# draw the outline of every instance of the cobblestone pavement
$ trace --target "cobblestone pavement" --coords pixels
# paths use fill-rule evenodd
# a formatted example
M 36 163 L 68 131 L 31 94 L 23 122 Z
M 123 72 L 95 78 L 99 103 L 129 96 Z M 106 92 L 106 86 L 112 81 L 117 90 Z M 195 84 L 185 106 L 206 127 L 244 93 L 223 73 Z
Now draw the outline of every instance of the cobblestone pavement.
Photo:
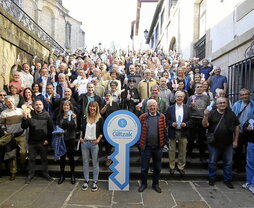
M 130 191 L 126 192 L 112 191 L 108 191 L 108 181 L 98 181 L 99 188 L 97 192 L 91 192 L 91 188 L 85 191 L 81 191 L 83 180 L 77 180 L 77 184 L 73 185 L 67 180 L 61 185 L 57 185 L 57 179 L 51 182 L 39 177 L 34 178 L 30 184 L 24 184 L 25 178 L 20 176 L 14 181 L 9 181 L 7 177 L 2 177 L 0 180 L 0 208 L 78 208 L 82 207 L 87 208 L 93 208 L 97 207 L 104 208 L 149 208 L 169 207 L 174 208 L 238 208 L 242 207 L 247 208 L 254 207 L 254 195 L 248 191 L 241 188 L 242 182 L 233 182 L 235 189 L 229 189 L 220 181 L 213 187 L 209 186 L 207 181 L 186 181 L 182 180 L 176 181 L 160 181 L 160 187 L 163 189 L 161 194 L 156 193 L 149 184 L 148 188 L 141 194 L 137 190 L 139 185 L 138 181 L 130 181 Z

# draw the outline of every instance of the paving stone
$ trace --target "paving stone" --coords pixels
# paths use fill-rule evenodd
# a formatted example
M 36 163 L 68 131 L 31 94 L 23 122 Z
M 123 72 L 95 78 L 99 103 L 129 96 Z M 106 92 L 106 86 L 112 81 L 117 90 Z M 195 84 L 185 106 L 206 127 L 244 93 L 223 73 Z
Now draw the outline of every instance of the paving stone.
M 177 182 L 168 181 L 169 187 L 172 194 L 176 201 L 200 201 L 201 199 L 197 192 L 193 189 L 190 183 L 191 182 L 185 182 L 181 181 Z
M 43 208 L 47 207 L 47 208 L 51 207 L 53 208 L 53 207 L 57 208 L 58 207 L 60 208 L 64 203 L 66 199 L 70 193 L 68 192 L 54 192 L 46 190 L 46 191 L 41 192 L 39 196 L 36 201 L 33 202 L 34 207 L 39 208 Z
M 91 188 L 92 184 L 90 181 L 89 186 L 89 188 L 85 191 L 83 191 L 81 190 L 82 182 L 78 184 L 78 186 L 77 190 L 74 191 L 73 195 L 70 200 L 68 204 L 84 205 L 89 207 L 89 206 L 93 205 L 94 206 L 109 206 L 111 205 L 112 197 L 112 191 L 108 191 L 108 182 L 103 181 L 99 181 L 98 184 L 99 189 L 95 192 L 91 192 Z
M 79 205 L 69 205 L 65 208 L 81 208 L 81 206 Z M 82 206 L 82 208 L 95 208 L 95 206 Z M 101 206 L 100 208 L 102 208 Z M 109 208 L 108 206 L 107 208 Z
M 176 201 L 177 205 L 176 208 L 209 208 L 209 206 L 203 201 Z
M 207 203 L 213 208 L 231 208 L 235 208 L 237 207 L 235 203 L 230 200 L 220 189 L 215 186 L 214 187 L 209 189 L 207 188 L 201 188 L 197 189 Z
M 114 204 L 113 203 L 112 208 L 141 208 L 145 207 L 141 204 L 125 204 L 120 203 L 116 204 Z
M 171 194 L 170 190 L 166 181 L 161 181 L 160 183 L 160 187 L 162 191 L 162 193 L 157 193 L 153 190 L 151 186 L 147 186 L 149 187 L 143 192 L 139 194 L 141 194 L 143 199 L 144 207 L 149 208 L 149 207 L 153 208 L 155 207 L 159 208 L 160 207 L 164 208 L 167 207 L 171 207 L 175 205 L 174 201 L 170 194 Z M 138 195 L 138 192 L 137 193 Z
M 142 200 L 141 196 L 138 192 L 139 183 L 137 182 L 130 182 L 129 189 L 129 191 L 114 191 L 113 198 L 113 202 L 119 203 L 122 204 L 127 204 L 131 202 L 132 203 L 137 203 L 137 204 L 142 202 Z
M 233 203 L 237 206 L 235 207 L 243 207 L 248 208 L 246 207 L 253 208 L 254 206 L 254 199 L 253 195 L 250 191 L 246 190 L 247 191 L 237 192 L 228 192 L 224 193 L 231 201 Z
M 50 191 L 57 191 L 55 192 L 62 191 L 72 191 L 75 186 L 76 185 L 71 184 L 70 181 L 67 180 L 61 184 L 59 184 L 58 185 L 57 180 L 53 182 L 54 183 L 49 184 L 48 189 Z
M 32 205 L 35 200 L 39 197 L 41 192 L 48 187 L 42 184 L 34 184 L 24 185 L 23 183 L 23 188 L 13 196 L 4 203 L 4 205 L 8 204 L 12 204 L 15 206 L 19 205 L 20 206 L 28 206 Z M 16 189 L 15 191 L 17 191 Z
M 7 181 L 0 183 L 0 190 L 3 191 L 3 190 L 6 191 L 12 191 L 12 192 L 16 191 L 25 186 L 23 177 L 22 179 L 18 179 L 17 177 L 17 179 L 13 181 L 9 181 L 9 179 L 8 178 L 4 179 Z
M 7 199 L 9 197 L 13 194 L 13 191 L 5 191 L 5 190 L 0 188 L 0 203 Z
M 26 205 L 12 204 L 3 204 L 5 205 L 1 205 L 0 208 L 36 208 L 30 205 Z

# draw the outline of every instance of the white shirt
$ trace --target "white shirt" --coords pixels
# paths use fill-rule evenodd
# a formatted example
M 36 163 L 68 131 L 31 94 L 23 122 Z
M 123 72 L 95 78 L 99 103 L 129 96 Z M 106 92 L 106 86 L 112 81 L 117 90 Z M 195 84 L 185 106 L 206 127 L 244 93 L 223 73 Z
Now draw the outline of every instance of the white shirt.
M 79 95 L 84 94 L 82 93 L 87 93 L 87 85 L 89 81 L 87 80 L 89 79 L 81 79 L 79 84 L 78 82 L 78 79 L 75 79 L 73 82 L 73 83 L 75 86 L 78 85 L 78 91 Z
M 176 102 L 175 106 L 175 110 L 176 120 L 177 123 L 182 123 L 183 119 L 183 104 L 179 106 Z
M 93 124 L 87 123 L 86 128 L 85 136 L 85 140 L 91 140 L 89 141 L 93 140 L 96 140 L 96 125 L 94 122 Z
M 34 80 L 33 76 L 29 73 L 27 73 L 22 70 L 20 73 L 20 78 L 22 83 L 22 87 L 25 88 L 29 87 L 30 89 L 32 85 L 34 81 Z

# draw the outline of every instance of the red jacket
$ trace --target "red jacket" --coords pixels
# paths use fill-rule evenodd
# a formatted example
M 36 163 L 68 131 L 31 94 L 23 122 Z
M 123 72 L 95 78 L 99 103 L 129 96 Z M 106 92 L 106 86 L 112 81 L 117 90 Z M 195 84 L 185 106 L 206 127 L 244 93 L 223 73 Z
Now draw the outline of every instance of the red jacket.
M 158 123 L 159 137 L 159 143 L 160 147 L 162 147 L 166 144 L 165 142 L 166 137 L 167 139 L 166 130 L 166 121 L 165 116 L 161 113 L 157 112 Z M 139 143 L 140 148 L 144 149 L 143 148 L 145 147 L 147 138 L 147 121 L 146 123 L 147 118 L 149 115 L 149 113 L 144 113 L 139 117 L 141 124 L 141 135 Z

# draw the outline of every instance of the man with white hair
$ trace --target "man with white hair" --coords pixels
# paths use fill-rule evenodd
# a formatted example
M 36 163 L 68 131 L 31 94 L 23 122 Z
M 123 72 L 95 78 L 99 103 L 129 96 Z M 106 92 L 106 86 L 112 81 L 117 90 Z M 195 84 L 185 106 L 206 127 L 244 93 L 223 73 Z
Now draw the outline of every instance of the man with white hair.
M 150 87 L 157 84 L 156 80 L 152 79 L 151 76 L 151 70 L 147 69 L 144 72 L 145 79 L 141 80 L 138 85 L 138 90 L 141 100 L 142 100 L 151 96 Z
M 184 170 L 186 163 L 186 158 L 187 140 L 188 132 L 191 122 L 190 114 L 190 110 L 188 106 L 183 103 L 184 101 L 185 93 L 181 91 L 176 91 L 175 96 L 176 103 L 168 108 L 166 115 L 167 122 L 168 126 L 168 132 L 170 148 L 169 155 L 169 160 L 170 174 L 173 175 L 175 171 L 176 161 L 175 159 L 176 155 L 176 144 L 178 141 L 178 151 L 177 170 L 180 174 L 180 176 L 184 176 L 185 174 Z
M 161 190 L 159 186 L 159 177 L 161 169 L 161 163 L 163 146 L 166 144 L 166 140 L 167 136 L 166 131 L 166 121 L 165 116 L 157 111 L 158 105 L 156 100 L 150 99 L 147 103 L 148 112 L 143 114 L 139 117 L 141 124 L 141 136 L 139 142 L 140 151 L 141 159 L 141 185 L 137 191 L 142 192 L 147 188 L 147 182 L 149 166 L 151 157 L 153 160 L 153 166 L 152 187 L 157 193 L 161 193 Z
M 20 73 L 22 83 L 22 87 L 25 88 L 29 87 L 30 88 L 31 88 L 34 81 L 34 77 L 30 74 L 30 66 L 26 63 L 25 62 L 22 66 L 22 71 Z
M 1 120 L 2 129 L 4 129 L 5 135 L 9 133 L 14 135 L 15 139 L 16 143 L 17 142 L 20 149 L 19 154 L 20 152 L 20 162 L 23 166 L 23 168 L 26 161 L 26 141 L 24 132 L 21 127 L 21 124 L 23 116 L 23 110 L 20 108 L 16 108 L 14 103 L 16 102 L 12 96 L 6 96 L 4 100 L 5 103 L 7 107 L 1 114 L 0 116 Z M 15 155 L 14 157 L 9 159 L 10 172 L 11 174 L 10 176 L 10 180 L 15 180 L 17 171 L 17 159 Z

